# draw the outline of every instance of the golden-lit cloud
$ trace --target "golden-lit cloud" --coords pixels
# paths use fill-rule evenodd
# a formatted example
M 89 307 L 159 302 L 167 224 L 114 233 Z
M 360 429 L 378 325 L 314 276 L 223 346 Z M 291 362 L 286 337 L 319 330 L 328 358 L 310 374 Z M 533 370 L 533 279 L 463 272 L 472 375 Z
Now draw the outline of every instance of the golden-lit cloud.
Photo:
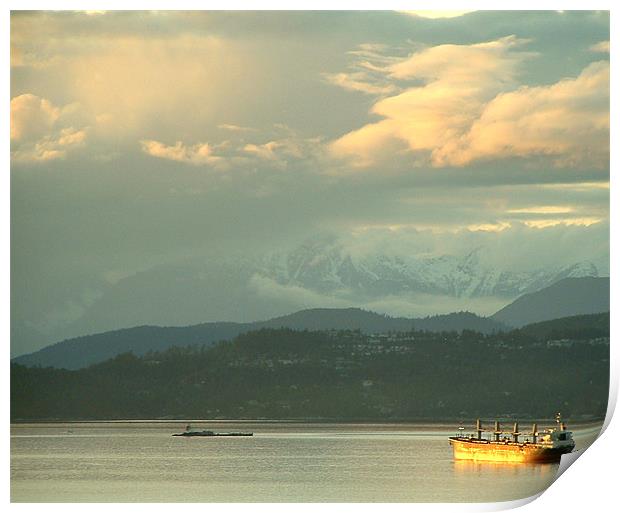
M 408 10 L 404 11 L 399 11 L 408 15 L 431 19 L 435 19 L 452 18 L 459 17 L 471 12 L 475 12 L 472 10 Z
M 143 152 L 154 157 L 163 159 L 176 161 L 194 165 L 211 165 L 216 164 L 222 160 L 221 157 L 215 156 L 211 147 L 208 143 L 199 143 L 189 146 L 178 140 L 174 145 L 167 145 L 161 142 L 153 140 L 142 140 L 141 147 Z
M 11 99 L 10 106 L 10 136 L 12 141 L 19 141 L 38 138 L 46 135 L 60 116 L 60 109 L 44 98 L 41 98 L 32 94 L 23 94 Z
M 165 129 L 178 131 L 180 126 L 195 133 L 179 133 L 177 137 L 196 137 L 196 125 L 201 125 L 210 118 L 228 89 L 256 66 L 252 57 L 238 50 L 233 42 L 214 35 L 184 32 L 114 31 L 114 24 L 122 16 L 117 13 L 114 19 L 107 19 L 107 15 L 88 16 L 83 12 L 62 17 L 48 13 L 13 17 L 11 35 L 12 65 L 34 70 L 54 85 L 55 93 L 49 98 L 67 97 L 79 104 L 92 120 L 96 120 L 92 127 L 94 136 L 118 141 L 128 137 L 140 138 L 150 126 L 149 137 L 155 137 Z M 144 27 L 162 22 L 166 17 L 163 13 L 137 13 L 136 18 L 144 18 Z M 161 127 L 158 134 L 154 126 Z
M 18 94 L 11 122 L 12 141 L 47 137 L 51 126 L 81 130 L 88 127 L 88 139 L 99 146 L 133 148 L 140 141 L 182 141 L 181 145 L 166 146 L 161 158 L 187 162 L 213 163 L 214 154 L 207 158 L 193 150 L 195 141 L 209 140 L 214 145 L 237 134 L 257 134 L 236 148 L 237 157 L 272 162 L 315 157 L 315 153 L 329 153 L 336 161 L 323 160 L 322 172 L 334 174 L 401 159 L 400 171 L 417 166 L 454 167 L 485 160 L 541 156 L 558 167 L 582 165 L 603 168 L 608 160 L 608 117 L 609 63 L 592 63 L 577 77 L 538 87 L 522 85 L 525 63 L 541 56 L 528 48 L 535 43 L 512 35 L 473 44 L 440 44 L 423 48 L 420 42 L 403 40 L 401 47 L 378 42 L 359 44 L 347 53 L 356 61 L 337 73 L 313 68 L 313 81 L 320 79 L 346 90 L 376 97 L 371 109 L 373 121 L 365 124 L 361 117 L 367 106 L 347 116 L 351 121 L 324 148 L 307 151 L 309 133 L 302 137 L 273 138 L 264 128 L 271 124 L 248 116 L 247 111 L 255 108 L 254 92 L 266 106 L 277 100 L 271 85 L 276 68 L 267 56 L 242 41 L 219 32 L 197 30 L 209 17 L 159 13 L 140 13 L 127 17 L 112 13 L 90 16 L 83 12 L 58 16 L 50 14 L 16 16 L 12 18 L 12 64 L 40 74 L 55 92 L 45 96 L 57 103 L 69 101 L 80 107 L 81 122 L 57 122 L 65 110 L 44 99 Z M 462 15 L 465 11 L 411 11 L 414 15 L 432 18 Z M 167 17 L 187 26 L 185 30 L 165 30 Z M 590 47 L 598 52 L 609 48 L 608 40 Z M 255 81 L 261 93 L 241 87 Z M 313 136 L 326 140 L 319 127 Z M 128 29 L 132 27 L 146 27 L 143 32 Z M 369 101 L 359 94 L 355 101 Z M 115 23 L 128 23 L 117 30 Z
M 289 168 L 290 164 L 295 163 L 314 161 L 320 158 L 322 143 L 320 139 L 315 138 L 303 139 L 283 125 L 276 127 L 278 133 L 285 129 L 288 133 L 286 137 L 282 137 L 266 142 L 247 142 L 245 137 L 235 137 L 217 144 L 211 144 L 204 142 L 189 144 L 182 141 L 176 141 L 172 146 L 157 140 L 147 139 L 141 140 L 140 144 L 142 152 L 152 157 L 199 166 L 210 166 L 215 167 L 219 170 L 228 170 L 232 168 L 243 170 L 256 169 L 256 165 L 262 165 L 269 169 L 276 170 L 284 170 Z M 228 125 L 224 129 L 233 132 L 240 132 L 244 134 L 246 130 L 235 126 L 231 129 Z
M 606 40 L 608 41 L 601 41 L 589 47 L 590 51 L 594 52 L 603 53 L 610 53 L 610 41 Z
M 22 94 L 11 99 L 11 154 L 12 160 L 19 162 L 42 162 L 65 158 L 68 152 L 83 145 L 87 139 L 88 127 L 75 128 L 69 124 L 76 120 L 75 105 L 69 105 L 62 108 L 55 106 L 48 100 L 32 94 Z
M 261 159 L 268 160 L 277 160 L 278 156 L 277 157 L 278 150 L 282 147 L 281 143 L 275 141 L 271 141 L 264 144 L 247 144 L 242 148 L 245 153 L 253 155 Z
M 385 69 L 394 80 L 417 80 L 423 83 L 375 102 L 371 112 L 383 118 L 344 135 L 332 143 L 331 150 L 335 156 L 348 159 L 352 166 L 363 167 L 390 159 L 405 146 L 414 162 L 421 159 L 436 167 L 466 165 L 479 160 L 513 157 L 550 156 L 556 166 L 588 165 L 602 169 L 608 164 L 609 142 L 609 63 L 605 61 L 589 64 L 578 77 L 565 79 L 553 84 L 535 87 L 521 86 L 517 80 L 522 63 L 535 55 L 519 49 L 526 41 L 510 36 L 493 41 L 471 45 L 440 45 L 423 50 Z
M 348 65 L 348 71 L 336 73 L 322 73 L 323 78 L 326 82 L 350 91 L 360 92 L 369 95 L 383 96 L 397 93 L 401 88 L 390 79 L 386 72 L 390 65 L 399 62 L 399 57 L 390 54 L 391 49 L 384 44 L 372 43 L 363 43 L 353 50 L 346 53 L 355 60 Z
M 389 67 L 391 77 L 399 79 L 422 79 L 427 81 L 427 85 L 440 85 L 444 87 L 458 85 L 465 89 L 469 88 L 474 89 L 471 93 L 481 90 L 495 90 L 503 84 L 512 84 L 519 70 L 519 65 L 526 59 L 536 54 L 517 49 L 529 41 L 512 35 L 495 40 L 468 45 L 446 44 L 431 47 L 415 53 L 407 58 Z
M 256 131 L 256 129 L 249 127 L 242 126 L 233 124 L 219 124 L 218 127 L 222 130 L 224 130 L 232 132 L 252 132 Z
M 554 183 L 540 184 L 536 187 L 543 189 L 558 190 L 562 190 L 578 192 L 596 191 L 599 190 L 603 191 L 605 190 L 609 190 L 610 186 L 609 181 L 599 181 L 597 182 L 584 182 L 562 183 Z
M 501 221 L 494 223 L 487 223 L 471 224 L 467 226 L 467 230 L 474 232 L 478 231 L 487 232 L 500 232 L 505 230 L 511 228 L 511 223 L 506 221 Z
M 540 229 L 549 228 L 561 225 L 566 226 L 580 226 L 587 227 L 602 222 L 603 218 L 593 217 L 580 217 L 576 218 L 548 219 L 527 220 L 522 222 L 528 227 Z
M 65 158 L 68 152 L 82 146 L 85 142 L 87 138 L 87 130 L 83 129 L 79 130 L 71 127 L 62 129 L 57 134 L 45 136 L 31 144 L 21 145 L 11 153 L 12 160 L 18 162 L 42 162 Z
M 363 72 L 346 73 L 342 73 L 328 74 L 324 75 L 325 79 L 330 83 L 348 90 L 361 92 L 366 94 L 377 95 L 382 95 L 394 93 L 398 88 L 392 84 L 380 84 L 374 83 L 367 73 Z
M 534 206 L 532 207 L 528 207 L 515 209 L 511 209 L 506 212 L 516 214 L 564 214 L 573 212 L 575 210 L 569 206 Z
M 262 160 L 274 162 L 279 162 L 284 168 L 289 161 L 298 160 L 304 160 L 316 158 L 320 157 L 321 140 L 317 138 L 306 139 L 299 137 L 295 134 L 290 134 L 289 136 L 269 141 L 265 143 L 252 143 L 246 144 L 241 148 L 239 153 L 248 156 L 252 156 Z
M 215 37 L 184 36 L 168 40 L 144 38 L 119 37 L 107 42 L 92 52 L 71 58 L 68 67 L 73 79 L 70 84 L 72 96 L 102 121 L 99 126 L 102 131 L 111 134 L 135 132 L 142 129 L 149 119 L 156 117 L 161 121 L 178 123 L 179 119 L 191 120 L 209 117 L 213 104 L 212 99 L 223 82 L 230 80 L 229 73 L 239 73 L 242 69 L 234 70 L 239 65 L 234 52 L 224 48 L 224 43 Z
M 523 87 L 515 91 L 501 94 L 488 103 L 480 117 L 472 124 L 470 130 L 459 140 L 444 148 L 440 162 L 455 165 L 462 165 L 484 158 L 499 158 L 512 156 L 547 155 L 554 157 L 554 163 L 559 166 L 590 165 L 599 168 L 607 167 L 609 160 L 609 62 L 602 61 L 591 64 L 575 79 L 566 79 L 549 86 Z
M 531 57 L 533 53 L 517 50 L 526 41 L 510 36 L 493 41 L 471 45 L 458 45 L 450 44 L 434 46 L 415 53 L 407 58 L 386 67 L 385 71 L 394 81 L 411 80 L 422 81 L 421 85 L 408 88 L 403 92 L 380 100 L 373 105 L 372 113 L 381 116 L 383 120 L 366 125 L 345 135 L 333 143 L 332 149 L 335 156 L 348 157 L 357 165 L 368 165 L 383 158 L 389 158 L 395 147 L 406 146 L 409 150 L 430 153 L 431 162 L 438 163 L 445 147 L 452 144 L 468 130 L 473 122 L 481 113 L 486 103 L 507 87 L 516 87 L 516 77 L 520 63 Z

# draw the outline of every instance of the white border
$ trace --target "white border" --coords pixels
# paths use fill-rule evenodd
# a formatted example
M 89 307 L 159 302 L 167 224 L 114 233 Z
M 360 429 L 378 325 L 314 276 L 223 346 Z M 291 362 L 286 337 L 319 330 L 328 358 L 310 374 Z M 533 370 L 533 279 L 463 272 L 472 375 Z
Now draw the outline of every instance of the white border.
M 0 256 L 5 271 L 0 277 L 5 296 L 1 317 L 8 363 L 10 358 L 9 339 L 10 278 L 9 263 L 9 206 L 10 202 L 9 169 L 9 48 L 10 9 L 16 10 L 43 9 L 87 9 L 94 10 L 117 9 L 301 9 L 324 10 L 352 9 L 365 10 L 388 9 L 400 10 L 441 9 L 457 10 L 472 9 L 497 9 L 499 3 L 488 1 L 433 1 L 414 2 L 406 1 L 300 0 L 295 2 L 234 0 L 197 2 L 192 0 L 177 0 L 173 2 L 161 0 L 143 1 L 116 0 L 87 2 L 76 0 L 50 1 L 34 0 L 10 1 L 2 19 L 2 31 L 3 87 L 6 92 L 2 110 L 6 120 L 2 126 L 5 170 L 2 174 L 0 231 L 2 235 L 2 249 Z M 617 325 L 612 314 L 611 373 L 611 391 L 606 432 L 579 459 L 579 464 L 572 466 L 552 485 L 535 500 L 527 499 L 508 503 L 468 504 L 400 504 L 378 505 L 340 504 L 336 505 L 302 504 L 293 506 L 296 511 L 313 511 L 325 508 L 331 510 L 355 512 L 387 508 L 393 511 L 491 511 L 521 506 L 528 512 L 558 511 L 567 512 L 588 510 L 609 511 L 613 504 L 618 504 L 616 471 L 620 433 L 619 420 L 610 418 L 617 401 L 619 359 L 616 344 Z M 615 14 L 610 1 L 541 1 L 522 0 L 501 2 L 502 9 L 527 10 L 611 10 L 612 47 L 616 48 Z M 290 512 L 291 506 L 286 504 L 218 505 L 149 504 L 148 506 L 113 506 L 117 508 L 132 510 L 147 508 L 151 511 L 167 511 L 182 508 L 188 511 L 204 511 L 205 507 L 222 511 L 250 510 L 254 512 Z M 5 441 L 4 452 L 5 456 L 3 496 L 5 504 L 10 501 L 10 475 L 8 463 L 10 459 L 8 410 L 9 376 L 7 371 L 3 377 L 4 405 L 5 421 L 2 427 Z M 84 508 L 82 504 L 36 506 L 23 504 L 10 504 L 11 508 L 28 511 L 41 508 L 64 511 Z M 612 94 L 611 114 L 612 126 L 612 141 L 611 170 L 616 170 L 616 156 L 614 150 L 615 122 L 618 113 L 617 104 Z M 618 219 L 618 193 L 612 175 L 610 219 Z M 611 262 L 618 254 L 618 238 L 614 222 L 611 234 Z M 611 311 L 616 312 L 617 280 L 612 271 L 611 280 Z M 611 91 L 615 91 L 618 83 L 616 70 L 612 60 L 612 84 Z M 109 511 L 110 505 L 94 504 L 87 507 L 96 511 Z

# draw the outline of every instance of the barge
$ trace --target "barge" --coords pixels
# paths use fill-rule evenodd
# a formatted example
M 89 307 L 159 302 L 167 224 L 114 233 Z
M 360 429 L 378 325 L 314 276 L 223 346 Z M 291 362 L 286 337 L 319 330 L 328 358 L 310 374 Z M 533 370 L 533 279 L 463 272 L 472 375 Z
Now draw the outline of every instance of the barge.
M 248 436 L 253 436 L 253 432 L 229 432 L 219 433 L 209 430 L 205 430 L 199 431 L 192 429 L 190 425 L 187 425 L 185 432 L 173 434 L 172 436 L 193 437 L 221 437 L 225 436 L 229 437 Z

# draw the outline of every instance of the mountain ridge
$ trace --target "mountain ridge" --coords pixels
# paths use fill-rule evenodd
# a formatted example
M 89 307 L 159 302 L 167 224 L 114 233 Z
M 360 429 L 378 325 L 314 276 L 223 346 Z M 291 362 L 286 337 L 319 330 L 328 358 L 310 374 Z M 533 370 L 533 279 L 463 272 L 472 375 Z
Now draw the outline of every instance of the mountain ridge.
M 431 331 L 460 331 L 467 329 L 488 333 L 501 330 L 504 326 L 498 322 L 467 312 L 461 312 L 418 318 L 397 318 L 353 307 L 341 309 L 323 308 L 303 310 L 271 319 L 250 323 L 210 322 L 187 326 L 159 326 L 145 325 L 82 336 L 57 342 L 38 351 L 16 357 L 12 361 L 26 365 L 37 365 L 71 369 L 81 368 L 107 359 L 128 351 L 140 355 L 174 346 L 208 345 L 237 336 L 243 333 L 264 328 L 289 328 L 299 330 L 359 330 L 369 334 L 391 331 L 409 331 L 413 328 Z
M 386 335 L 369 335 L 352 330 L 298 331 L 285 328 L 262 328 L 210 347 L 176 347 L 139 356 L 127 352 L 86 368 L 71 370 L 11 365 L 11 421 L 171 418 L 178 419 L 286 419 L 411 420 L 423 418 L 456 419 L 491 416 L 509 418 L 539 418 L 553 412 L 559 403 L 570 418 L 602 418 L 606 412 L 609 386 L 609 313 L 565 318 L 489 335 L 469 331 L 436 333 L 425 331 L 394 332 Z M 556 332 L 561 338 L 547 338 Z
M 248 255 L 240 254 L 225 257 L 217 254 L 161 264 L 123 275 L 119 279 L 95 281 L 84 298 L 78 294 L 68 301 L 55 303 L 51 311 L 27 312 L 11 317 L 12 345 L 16 354 L 38 350 L 49 340 L 63 340 L 83 335 L 142 325 L 184 326 L 226 320 L 243 323 L 270 319 L 291 312 L 314 307 L 358 307 L 397 316 L 422 317 L 440 312 L 468 310 L 484 316 L 491 314 L 523 294 L 541 289 L 567 277 L 608 276 L 608 258 L 596 251 L 589 255 L 562 258 L 560 262 L 543 258 L 537 265 L 521 266 L 515 254 L 501 255 L 498 249 L 483 245 L 473 245 L 465 251 L 454 252 L 447 248 L 435 248 L 431 242 L 414 243 L 408 252 L 403 247 L 360 247 L 357 240 L 320 238 L 286 249 Z
M 567 278 L 538 291 L 523 295 L 491 316 L 491 318 L 509 326 L 516 327 L 557 318 L 566 317 L 583 314 L 591 314 L 609 311 L 610 307 L 610 285 L 609 278 L 599 277 L 582 277 L 580 278 Z
M 304 309 L 290 314 L 261 321 L 244 323 L 226 322 L 209 322 L 183 326 L 163 326 L 145 325 L 102 332 L 63 340 L 34 352 L 16 357 L 12 361 L 26 365 L 37 365 L 71 369 L 81 368 L 107 359 L 128 351 L 141 355 L 149 351 L 158 351 L 174 346 L 211 345 L 219 341 L 231 339 L 243 333 L 263 328 L 288 328 L 298 330 L 359 330 L 368 334 L 395 331 L 425 330 L 434 332 L 467 330 L 489 333 L 536 322 L 582 314 L 605 312 L 609 310 L 609 278 L 567 278 L 551 286 L 536 292 L 522 296 L 490 317 L 482 317 L 470 312 L 457 312 L 420 318 L 394 317 L 355 307 L 343 308 L 322 308 Z

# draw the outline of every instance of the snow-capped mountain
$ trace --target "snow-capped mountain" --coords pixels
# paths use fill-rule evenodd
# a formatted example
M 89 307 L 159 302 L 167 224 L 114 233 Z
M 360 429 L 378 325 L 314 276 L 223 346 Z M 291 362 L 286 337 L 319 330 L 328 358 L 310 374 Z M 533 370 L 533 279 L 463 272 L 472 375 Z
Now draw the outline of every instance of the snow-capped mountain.
M 479 247 L 463 255 L 419 256 L 414 255 L 407 257 L 374 253 L 357 256 L 353 255 L 339 244 L 319 241 L 306 243 L 289 252 L 274 253 L 263 258 L 257 264 L 257 272 L 283 285 L 293 285 L 326 294 L 346 290 L 368 297 L 422 293 L 463 298 L 487 297 L 491 296 L 510 298 L 548 286 L 563 278 L 592 276 L 597 278 L 601 273 L 593 262 L 578 262 L 568 265 L 549 267 L 517 272 L 509 269 L 494 268 L 484 262 L 485 248 Z
M 97 299 L 84 307 L 73 320 L 50 328 L 40 323 L 41 341 L 50 341 L 104 331 L 147 324 L 173 326 L 222 321 L 250 322 L 283 315 L 306 308 L 337 308 L 358 307 L 393 316 L 416 317 L 462 311 L 490 315 L 523 294 L 537 291 L 564 278 L 608 275 L 603 267 L 588 261 L 529 269 L 512 270 L 510 261 L 498 266 L 488 255 L 492 248 L 481 246 L 462 254 L 421 251 L 408 255 L 373 249 L 362 252 L 351 249 L 340 240 L 318 240 L 304 243 L 290 250 L 261 255 L 242 255 L 224 258 L 201 258 L 154 267 L 134 274 L 102 288 Z

